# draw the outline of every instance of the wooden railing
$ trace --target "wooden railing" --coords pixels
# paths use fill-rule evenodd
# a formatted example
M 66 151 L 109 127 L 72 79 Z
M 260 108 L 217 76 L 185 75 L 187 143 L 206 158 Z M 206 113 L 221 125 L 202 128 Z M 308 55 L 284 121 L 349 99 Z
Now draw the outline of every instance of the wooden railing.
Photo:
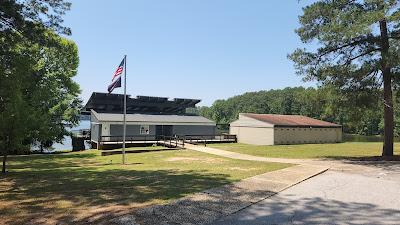
M 237 142 L 237 136 L 235 135 L 223 134 L 221 135 L 187 135 L 183 136 L 183 138 L 186 143 L 195 144 L 203 144 L 206 146 L 207 143 L 214 142 Z
M 124 137 L 126 142 L 138 141 L 142 141 L 145 143 L 151 141 L 156 141 L 156 136 L 154 135 L 128 135 Z M 98 141 L 101 144 L 105 142 L 117 142 L 114 144 L 121 144 L 123 141 L 123 136 L 121 135 L 117 135 L 119 136 L 101 136 Z
M 158 140 L 157 139 L 157 144 L 160 144 L 168 147 L 183 148 L 184 148 L 185 141 L 184 140 L 181 136 L 170 136 L 161 135 L 157 136 Z
M 202 144 L 206 145 L 207 143 L 214 142 L 237 142 L 237 138 L 236 135 L 223 134 L 221 135 L 179 135 L 181 136 L 176 135 L 172 136 L 160 135 L 129 135 L 125 137 L 126 142 L 131 143 L 134 141 L 137 141 L 141 143 L 153 143 L 160 144 L 173 147 L 182 147 L 183 149 L 185 143 L 196 144 Z M 105 143 L 116 144 L 122 144 L 123 140 L 123 136 L 101 136 L 97 142 L 101 145 Z

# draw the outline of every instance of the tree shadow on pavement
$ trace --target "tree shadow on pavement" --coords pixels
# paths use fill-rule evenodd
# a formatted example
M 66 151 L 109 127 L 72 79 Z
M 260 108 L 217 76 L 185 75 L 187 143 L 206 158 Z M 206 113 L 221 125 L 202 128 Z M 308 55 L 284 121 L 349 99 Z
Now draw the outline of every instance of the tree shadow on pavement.
M 342 163 L 351 165 L 368 166 L 368 167 L 381 169 L 400 172 L 400 155 L 396 155 L 392 157 L 389 157 L 374 156 L 364 157 L 328 157 L 320 160 L 333 160 L 338 161 Z
M 377 224 L 398 224 L 400 220 L 400 209 L 390 209 L 382 208 L 376 205 L 363 203 L 338 201 L 318 197 L 294 199 L 283 196 L 277 195 L 270 200 L 263 201 L 237 213 L 218 221 L 211 223 L 216 225 L 229 224 L 229 225 L 242 224 L 256 225 L 289 224 Z

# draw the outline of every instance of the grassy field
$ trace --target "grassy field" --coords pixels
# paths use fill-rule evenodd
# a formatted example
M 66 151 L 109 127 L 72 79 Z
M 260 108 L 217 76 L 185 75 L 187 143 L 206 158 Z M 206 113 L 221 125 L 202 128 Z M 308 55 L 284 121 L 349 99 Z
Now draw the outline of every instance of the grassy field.
M 382 143 L 378 142 L 345 142 L 347 143 L 327 144 L 314 144 L 292 145 L 261 146 L 252 145 L 235 143 L 223 144 L 211 144 L 207 146 L 240 153 L 258 156 L 281 158 L 337 158 L 360 157 L 380 156 L 382 149 Z M 400 154 L 400 143 L 395 143 L 395 154 Z
M 168 201 L 210 188 L 240 180 L 244 178 L 290 166 L 289 164 L 268 163 L 234 160 L 188 150 L 181 150 L 127 154 L 127 165 L 121 165 L 121 155 L 101 156 L 98 150 L 89 150 L 84 152 L 48 155 L 13 156 L 9 158 L 9 173 L 5 176 L 0 176 L 0 207 L 1 223 L 10 224 L 54 224 L 58 221 L 63 221 L 69 224 L 83 223 L 87 221 L 97 223 L 105 219 L 134 209 L 152 204 L 164 203 Z

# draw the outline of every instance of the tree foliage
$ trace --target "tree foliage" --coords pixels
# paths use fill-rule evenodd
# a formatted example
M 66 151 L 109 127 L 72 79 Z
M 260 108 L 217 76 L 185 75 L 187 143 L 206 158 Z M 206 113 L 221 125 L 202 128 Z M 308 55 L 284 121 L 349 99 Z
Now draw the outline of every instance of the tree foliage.
M 0 149 L 3 153 L 3 173 L 5 169 L 5 162 L 7 154 L 29 151 L 31 144 L 38 143 L 45 147 L 50 145 L 54 142 L 60 142 L 65 134 L 67 134 L 66 126 L 77 124 L 79 117 L 79 112 L 81 103 L 78 97 L 80 87 L 72 79 L 76 74 L 79 61 L 77 46 L 72 41 L 60 36 L 60 34 L 70 34 L 69 29 L 62 26 L 61 17 L 71 4 L 60 0 L 31 0 L 21 1 L 1 0 L 0 15 L 0 134 Z
M 227 124 L 237 119 L 239 113 L 256 113 L 287 114 L 304 115 L 314 118 L 337 123 L 343 125 L 345 132 L 354 134 L 371 135 L 383 134 L 383 123 L 382 108 L 378 106 L 382 103 L 367 107 L 364 105 L 357 105 L 353 98 L 347 96 L 341 92 L 341 90 L 331 86 L 326 86 L 317 88 L 308 88 L 298 87 L 256 92 L 250 92 L 224 100 L 218 100 L 210 107 L 203 106 L 198 108 L 199 114 L 213 120 L 218 124 Z M 396 128 L 395 132 L 396 136 L 400 136 L 400 110 L 396 112 L 395 120 Z M 400 96 L 395 98 L 395 109 L 400 108 Z
M 297 72 L 307 80 L 315 80 L 325 85 L 331 85 L 340 89 L 343 93 L 352 98 L 360 105 L 371 107 L 379 101 L 383 106 L 385 138 L 383 155 L 393 155 L 393 112 L 392 85 L 397 89 L 400 72 L 400 58 L 398 53 L 400 45 L 400 8 L 398 0 L 365 0 L 361 1 L 347 0 L 320 0 L 302 9 L 304 14 L 299 17 L 301 27 L 295 31 L 304 43 L 310 45 L 310 49 L 298 49 L 289 56 L 294 61 Z

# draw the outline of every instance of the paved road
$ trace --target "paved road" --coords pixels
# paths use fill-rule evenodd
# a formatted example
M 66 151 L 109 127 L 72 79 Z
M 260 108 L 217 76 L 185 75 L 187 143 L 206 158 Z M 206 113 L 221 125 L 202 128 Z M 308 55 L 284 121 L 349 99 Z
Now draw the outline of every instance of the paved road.
M 253 205 L 227 217 L 222 220 L 215 223 L 219 225 L 250 224 L 334 224 L 400 224 L 400 162 L 395 163 L 373 164 L 366 166 L 356 166 L 350 165 L 337 167 L 323 174 L 308 180 L 284 191 L 270 198 Z

